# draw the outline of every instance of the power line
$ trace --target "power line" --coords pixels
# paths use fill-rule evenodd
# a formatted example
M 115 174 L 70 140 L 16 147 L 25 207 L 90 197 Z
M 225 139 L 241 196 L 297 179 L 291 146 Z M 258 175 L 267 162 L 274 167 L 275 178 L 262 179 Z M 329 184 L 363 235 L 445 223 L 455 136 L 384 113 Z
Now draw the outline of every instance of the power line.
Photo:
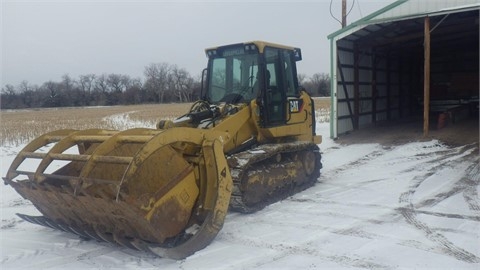
M 360 6 L 360 1 L 358 0 L 357 6 L 360 14 L 360 17 L 363 18 L 363 16 Z
M 331 17 L 334 19 L 342 25 L 342 22 L 337 18 L 333 15 L 332 10 L 332 6 L 333 0 L 330 0 L 330 9 L 329 9 Z M 349 10 L 346 15 L 346 17 L 349 15 L 353 8 L 355 4 L 355 0 L 353 0 L 352 4 Z
M 353 8 L 355 3 L 355 0 L 353 0 L 352 6 L 350 8 L 346 15 L 347 17 L 349 15 Z
M 332 4 L 333 0 L 330 0 L 330 14 L 332 18 L 333 18 L 342 25 L 342 22 L 333 15 L 332 10 Z

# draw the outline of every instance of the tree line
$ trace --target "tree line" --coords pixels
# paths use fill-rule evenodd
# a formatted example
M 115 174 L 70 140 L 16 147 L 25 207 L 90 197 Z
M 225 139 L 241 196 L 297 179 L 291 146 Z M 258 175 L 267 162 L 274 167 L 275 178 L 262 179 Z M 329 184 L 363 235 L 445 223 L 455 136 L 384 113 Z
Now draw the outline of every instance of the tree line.
M 60 81 L 47 81 L 39 86 L 31 84 L 27 81 L 22 81 L 19 85 L 15 86 L 8 84 L 2 87 L 0 99 L 1 103 L 1 109 L 12 109 L 54 107 L 97 106 L 126 105 L 152 103 L 191 102 L 199 98 L 201 86 L 201 77 L 196 78 L 190 75 L 188 71 L 175 65 L 164 63 L 152 63 L 144 68 L 144 78 L 133 78 L 127 75 L 117 74 L 91 74 L 81 75 L 77 78 L 73 78 L 67 74 L 63 75 Z M 328 74 L 318 73 L 308 78 L 304 75 L 299 75 L 299 82 L 314 96 L 330 96 L 330 79 Z

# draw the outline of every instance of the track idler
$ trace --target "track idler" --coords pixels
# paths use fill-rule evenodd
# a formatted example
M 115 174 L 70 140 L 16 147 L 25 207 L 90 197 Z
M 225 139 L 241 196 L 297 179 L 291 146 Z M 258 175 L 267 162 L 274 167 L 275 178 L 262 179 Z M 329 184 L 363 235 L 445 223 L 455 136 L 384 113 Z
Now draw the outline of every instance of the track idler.
M 160 256 L 176 259 L 184 258 L 205 247 L 212 241 L 222 226 L 227 212 L 232 188 L 232 181 L 223 150 L 222 142 L 228 137 L 227 133 L 189 128 L 177 128 L 168 130 L 133 129 L 120 132 L 94 129 L 81 131 L 61 130 L 45 134 L 34 140 L 21 151 L 13 162 L 4 180 L 26 199 L 30 200 L 44 216 L 38 217 L 18 215 L 30 222 L 77 234 L 83 237 L 120 244 L 127 247 L 150 251 Z M 39 163 L 34 171 L 28 171 L 32 159 Z

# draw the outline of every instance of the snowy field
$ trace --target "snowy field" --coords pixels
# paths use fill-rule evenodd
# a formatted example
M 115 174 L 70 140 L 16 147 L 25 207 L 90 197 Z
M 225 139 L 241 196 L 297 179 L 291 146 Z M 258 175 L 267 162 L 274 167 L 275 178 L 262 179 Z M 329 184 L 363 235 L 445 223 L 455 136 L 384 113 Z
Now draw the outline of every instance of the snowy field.
M 131 250 L 110 244 L 82 240 L 75 236 L 22 221 L 14 213 L 39 214 L 30 202 L 23 199 L 9 186 L 1 185 L 1 226 L 0 269 L 171 269 L 413 269 L 480 269 L 480 181 L 478 144 L 455 147 L 447 146 L 438 141 L 414 142 L 397 146 L 384 146 L 377 144 L 362 144 L 340 145 L 328 138 L 328 122 L 317 125 L 318 133 L 324 136 L 324 142 L 320 145 L 323 155 L 323 167 L 321 176 L 314 187 L 253 214 L 229 213 L 223 228 L 211 245 L 184 260 L 178 261 L 156 257 L 150 254 Z M 1 172 L 3 177 L 20 148 L 14 147 L 1 147 Z

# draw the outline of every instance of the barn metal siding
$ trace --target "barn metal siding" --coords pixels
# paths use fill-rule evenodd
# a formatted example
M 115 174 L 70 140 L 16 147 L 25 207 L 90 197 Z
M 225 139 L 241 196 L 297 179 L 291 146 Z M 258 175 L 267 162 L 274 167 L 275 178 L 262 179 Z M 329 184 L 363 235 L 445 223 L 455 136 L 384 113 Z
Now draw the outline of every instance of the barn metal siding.
M 369 51 L 358 52 L 356 64 L 355 61 L 354 42 L 346 40 L 341 40 L 337 42 L 337 53 L 338 57 L 337 62 L 336 80 L 337 114 L 337 134 L 344 134 L 355 129 L 356 123 L 359 128 L 371 125 L 378 121 L 382 121 L 400 118 L 400 88 L 401 82 L 398 80 L 402 77 L 399 73 L 399 60 L 395 58 Z M 355 83 L 358 85 L 358 94 L 355 93 Z M 355 67 L 357 70 L 357 80 L 355 81 Z M 407 106 L 408 102 L 403 102 L 404 106 Z
M 338 121 L 337 128 L 337 132 L 342 134 L 354 129 L 353 128 L 352 116 L 355 110 L 355 105 L 353 101 L 354 93 L 353 83 L 354 81 L 354 72 L 353 68 L 354 60 L 354 43 L 346 40 L 341 40 L 337 42 L 337 87 L 337 116 Z

